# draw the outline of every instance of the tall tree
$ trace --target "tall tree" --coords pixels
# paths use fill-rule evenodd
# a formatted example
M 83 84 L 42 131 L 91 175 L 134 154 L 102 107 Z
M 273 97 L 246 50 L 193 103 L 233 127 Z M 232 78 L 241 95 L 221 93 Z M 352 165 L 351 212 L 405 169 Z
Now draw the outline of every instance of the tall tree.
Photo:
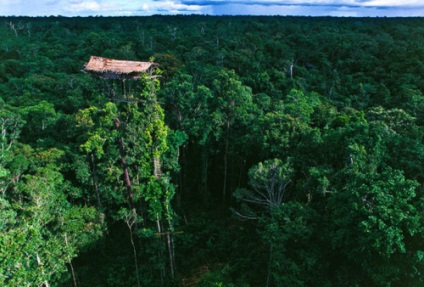
M 168 171 L 164 169 L 174 166 L 163 162 L 167 159 L 171 160 L 166 154 L 168 150 L 168 135 L 169 129 L 164 122 L 164 113 L 157 100 L 156 94 L 159 89 L 159 82 L 155 77 L 146 77 L 142 79 L 143 90 L 140 95 L 129 95 L 124 103 L 108 103 L 102 108 L 93 107 L 80 111 L 77 117 L 78 125 L 88 129 L 87 137 L 81 147 L 86 152 L 95 156 L 96 167 L 98 182 L 103 193 L 104 203 L 108 205 L 107 212 L 112 219 L 124 221 L 129 230 L 134 260 L 137 285 L 147 281 L 139 267 L 140 254 L 145 254 L 146 250 L 139 252 L 136 239 L 138 235 L 147 240 L 162 242 L 161 236 L 155 239 L 153 235 L 169 231 L 170 237 L 168 247 L 170 256 L 168 260 L 162 256 L 158 258 L 157 267 L 159 272 L 164 273 L 164 262 L 168 262 L 170 269 L 169 274 L 173 276 L 175 265 L 172 239 L 174 213 L 171 206 L 171 202 L 175 193 Z
M 223 176 L 222 199 L 223 203 L 225 204 L 228 194 L 227 195 L 228 183 L 228 161 L 230 150 L 232 131 L 233 125 L 238 124 L 241 129 L 245 122 L 247 114 L 252 103 L 252 93 L 250 88 L 242 84 L 233 70 L 228 71 L 223 69 L 218 73 L 217 78 L 213 81 L 213 85 L 216 96 L 216 108 L 213 114 L 213 119 L 216 123 L 218 127 L 217 132 L 217 136 L 223 140 Z

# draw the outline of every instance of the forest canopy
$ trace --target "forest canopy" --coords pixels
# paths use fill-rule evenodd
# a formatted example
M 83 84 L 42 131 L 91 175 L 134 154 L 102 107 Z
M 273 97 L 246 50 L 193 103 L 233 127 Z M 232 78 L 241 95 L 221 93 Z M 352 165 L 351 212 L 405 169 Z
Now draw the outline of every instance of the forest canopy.
M 0 17 L 0 286 L 370 286 L 423 286 L 424 261 L 424 18 L 244 17 L 192 16 L 112 17 Z M 91 56 L 133 61 L 154 62 L 156 70 L 136 80 L 100 79 L 83 71 Z

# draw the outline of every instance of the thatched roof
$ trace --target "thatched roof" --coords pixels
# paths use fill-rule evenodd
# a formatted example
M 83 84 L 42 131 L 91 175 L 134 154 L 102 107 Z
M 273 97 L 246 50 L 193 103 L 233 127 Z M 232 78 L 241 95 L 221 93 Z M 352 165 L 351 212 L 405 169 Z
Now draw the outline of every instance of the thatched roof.
M 133 61 L 117 60 L 113 59 L 94 56 L 91 56 L 90 61 L 86 64 L 85 69 L 86 71 L 94 74 L 101 77 L 112 78 L 140 78 L 142 73 L 147 73 L 152 66 L 154 66 L 154 62 L 143 62 Z

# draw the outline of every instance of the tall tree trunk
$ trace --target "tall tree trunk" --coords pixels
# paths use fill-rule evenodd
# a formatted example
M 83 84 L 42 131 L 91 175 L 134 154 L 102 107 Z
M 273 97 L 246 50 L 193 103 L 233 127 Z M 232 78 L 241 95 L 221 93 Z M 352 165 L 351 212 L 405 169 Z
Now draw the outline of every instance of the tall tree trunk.
M 130 239 L 133 250 L 133 255 L 136 272 L 137 283 L 137 287 L 139 287 L 141 286 L 140 282 L 139 273 L 138 263 L 136 247 L 135 245 L 132 227 L 137 220 L 137 218 L 136 220 L 137 214 L 136 215 L 135 210 L 131 210 L 131 214 L 126 218 L 126 223 L 129 229 L 130 235 Z
M 244 163 L 245 161 L 243 157 L 240 157 L 239 173 L 239 177 L 237 185 L 237 188 L 240 188 L 241 186 L 242 179 L 244 167 Z
M 36 252 L 36 258 L 38 265 L 41 270 L 41 272 L 43 276 L 43 278 L 45 274 L 43 264 L 39 256 L 38 252 Z M 46 287 L 50 287 L 50 285 L 48 281 L 46 279 L 40 286 L 44 285 Z
M 168 227 L 169 229 L 167 233 L 167 241 L 169 257 L 170 267 L 171 274 L 171 278 L 174 279 L 175 277 L 175 249 L 173 237 L 174 229 L 174 227 L 171 220 L 168 217 L 167 223 L 168 221 Z M 168 214 L 169 214 L 169 210 L 168 206 L 165 206 L 167 213 Z
M 272 262 L 273 252 L 272 243 L 270 246 L 269 257 L 268 266 L 267 275 L 267 279 L 266 286 L 268 287 L 270 285 L 271 275 L 271 266 Z
M 118 138 L 118 145 L 121 157 L 121 161 L 123 166 L 124 176 L 125 185 L 127 190 L 128 198 L 129 205 L 132 210 L 134 207 L 133 199 L 133 195 L 131 187 L 131 179 L 130 181 L 128 166 L 126 160 L 126 156 L 122 138 Z M 115 127 L 118 131 L 120 127 L 120 120 L 116 118 L 114 119 Z
M 178 185 L 179 195 L 177 196 L 178 200 L 178 201 L 180 204 L 183 197 L 183 191 L 185 187 L 186 177 L 186 171 L 187 165 L 186 160 L 187 162 L 186 155 L 186 148 L 187 147 L 183 146 L 178 148 L 181 150 L 181 167 L 180 172 L 178 172 L 179 183 Z
M 208 162 L 209 154 L 208 145 L 206 142 L 205 144 L 202 148 L 201 161 L 201 192 L 203 201 L 205 204 L 210 202 L 210 196 L 208 188 Z
M 71 270 L 72 277 L 73 281 L 74 287 L 77 287 L 78 286 L 76 276 L 74 271 L 74 267 L 73 266 L 72 261 L 69 255 L 68 256 L 68 260 Z M 64 236 L 65 244 L 69 251 L 69 246 L 67 238 L 67 234 L 65 232 Z
M 161 237 L 162 231 L 163 229 L 159 218 L 159 214 L 157 213 L 156 213 L 156 220 L 157 228 L 158 240 L 163 242 L 162 238 Z M 165 274 L 165 269 L 163 268 L 161 268 L 160 271 L 161 284 L 163 287 Z M 159 258 L 163 258 L 163 255 L 161 250 L 159 248 L 158 252 L 158 256 Z
M 169 231 L 167 234 L 167 241 L 169 256 L 170 268 L 171 274 L 171 278 L 174 279 L 175 275 L 175 271 L 174 273 L 175 267 L 174 248 L 174 244 L 171 231 L 170 233 Z
M 91 151 L 90 155 L 91 163 L 91 171 L 93 183 L 95 190 L 97 202 L 99 209 L 102 209 L 102 205 L 100 197 L 99 189 L 98 184 L 98 177 L 97 177 L 95 161 L 94 155 Z
M 225 138 L 225 142 L 224 161 L 224 178 L 222 197 L 223 203 L 225 206 L 226 200 L 226 196 L 227 182 L 228 164 L 228 155 L 229 137 L 230 123 L 228 119 L 227 121 L 226 134 Z

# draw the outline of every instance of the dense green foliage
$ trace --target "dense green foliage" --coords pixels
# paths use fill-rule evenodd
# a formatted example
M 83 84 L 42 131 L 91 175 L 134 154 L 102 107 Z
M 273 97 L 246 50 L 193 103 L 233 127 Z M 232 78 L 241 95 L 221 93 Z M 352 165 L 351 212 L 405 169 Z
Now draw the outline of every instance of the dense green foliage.
M 0 18 L 0 286 L 423 286 L 424 263 L 424 18 L 395 19 L 264 17 L 153 16 L 120 18 L 23 18 Z M 109 91 L 120 92 L 119 82 L 96 79 L 81 71 L 91 55 L 146 62 L 151 56 L 158 65 L 160 77 L 146 78 L 130 85 L 131 93 L 122 101 L 112 100 Z

